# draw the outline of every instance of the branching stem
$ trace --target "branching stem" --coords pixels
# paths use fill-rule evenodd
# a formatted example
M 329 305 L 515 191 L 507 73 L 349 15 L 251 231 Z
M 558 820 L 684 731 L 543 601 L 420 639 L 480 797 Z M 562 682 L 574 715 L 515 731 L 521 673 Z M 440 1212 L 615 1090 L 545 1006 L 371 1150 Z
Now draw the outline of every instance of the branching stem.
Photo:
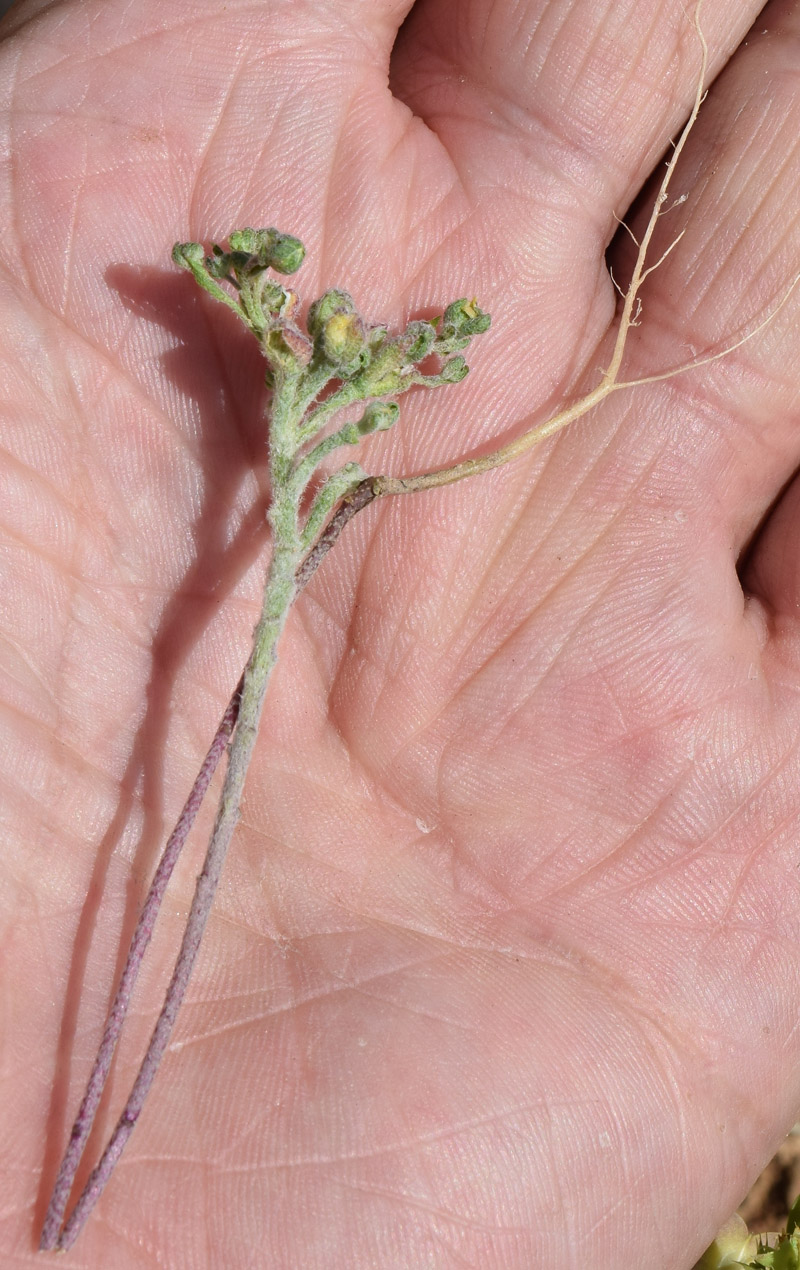
M 696 6 L 693 20 L 701 50 L 701 62 L 694 102 L 689 116 L 670 157 L 643 236 L 636 242 L 637 253 L 631 278 L 625 294 L 616 339 L 608 368 L 604 371 L 599 385 L 575 403 L 501 447 L 483 456 L 467 459 L 448 467 L 411 477 L 395 478 L 384 476 L 378 478 L 378 493 L 382 495 L 411 493 L 452 483 L 506 464 L 528 452 L 542 441 L 558 432 L 593 409 L 612 393 L 636 383 L 619 382 L 619 374 L 630 330 L 635 323 L 640 289 L 646 276 L 664 260 L 675 244 L 671 245 L 656 264 L 647 269 L 646 264 L 648 249 L 667 198 L 670 185 L 677 163 L 695 123 L 704 97 L 708 58 L 708 47 L 699 22 L 702 0 Z M 668 373 L 674 376 L 689 365 Z
M 590 411 L 614 392 L 663 380 L 726 356 L 762 331 L 788 299 L 800 276 L 766 318 L 729 347 L 662 373 L 627 381 L 619 379 L 629 333 L 639 318 L 641 285 L 680 242 L 679 234 L 652 266 L 646 257 L 679 159 L 704 98 L 708 48 L 699 24 L 700 0 L 693 17 L 702 54 L 694 105 L 672 153 L 643 236 L 623 302 L 610 362 L 598 385 L 579 400 L 490 453 L 419 475 L 362 477 L 355 463 L 337 469 L 320 489 L 303 524 L 301 501 L 319 463 L 332 451 L 393 424 L 399 411 L 391 399 L 415 383 L 434 387 L 458 381 L 468 371 L 462 356 L 444 362 L 438 375 L 423 374 L 418 368 L 432 352 L 444 360 L 489 327 L 489 319 L 473 301 L 461 300 L 450 305 L 438 323 L 412 322 L 401 336 L 391 339 L 384 328 L 368 328 L 347 292 L 330 290 L 311 307 L 307 336 L 295 326 L 290 316 L 298 297 L 266 278 L 266 268 L 291 274 L 303 259 L 302 243 L 275 230 L 243 230 L 231 235 L 229 253 L 216 246 L 212 257 L 205 257 L 200 243 L 176 244 L 174 260 L 191 271 L 201 287 L 233 309 L 258 340 L 268 363 L 273 392 L 270 431 L 271 522 L 273 549 L 251 655 L 159 864 L 139 918 L 85 1094 L 59 1171 L 44 1225 L 40 1248 L 65 1250 L 72 1245 L 105 1186 L 135 1126 L 167 1046 L 190 979 L 240 809 L 246 775 L 254 749 L 267 685 L 276 662 L 278 645 L 290 608 L 350 519 L 377 497 L 417 492 L 465 479 L 514 460 Z M 213 830 L 164 1004 L 127 1102 L 103 1154 L 63 1228 L 62 1223 L 80 1159 L 90 1133 L 140 966 L 174 866 L 225 746 L 229 747 L 229 759 Z M 349 423 L 309 446 L 336 411 L 357 401 L 371 402 L 358 423 Z M 318 395 L 331 379 L 340 384 L 321 402 Z M 235 297 L 224 290 L 219 281 L 233 285 Z

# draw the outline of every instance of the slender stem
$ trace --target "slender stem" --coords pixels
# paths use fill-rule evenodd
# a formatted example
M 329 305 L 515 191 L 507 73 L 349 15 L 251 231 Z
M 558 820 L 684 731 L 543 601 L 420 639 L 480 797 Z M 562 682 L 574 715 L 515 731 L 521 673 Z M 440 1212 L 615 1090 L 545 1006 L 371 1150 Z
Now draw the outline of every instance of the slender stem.
M 173 870 L 230 736 L 239 714 L 240 679 L 227 706 L 178 821 L 169 837 L 151 883 L 136 926 L 121 977 L 89 1079 L 61 1165 L 43 1226 L 40 1247 L 43 1252 L 55 1248 L 72 1185 L 97 1112 L 135 984 Z
M 690 114 L 674 146 L 643 236 L 640 243 L 631 279 L 627 289 L 611 361 L 603 379 L 613 384 L 617 379 L 629 331 L 634 319 L 634 306 L 644 277 L 659 265 L 672 248 L 674 242 L 657 263 L 646 269 L 645 265 L 649 246 L 668 194 L 671 181 L 680 156 L 697 119 L 704 98 L 708 59 L 708 47 L 699 22 L 702 0 L 698 0 L 693 17 L 693 22 L 701 51 L 701 65 L 694 100 Z
M 230 700 L 180 816 L 168 840 L 142 908 L 99 1048 L 58 1174 L 43 1226 L 39 1250 L 48 1251 L 56 1247 L 75 1176 L 93 1124 L 137 978 L 168 883 L 195 817 L 238 718 L 244 679 L 242 675 Z M 369 477 L 359 483 L 339 505 L 325 529 L 298 567 L 294 577 L 295 597 L 304 588 L 351 518 L 376 497 L 373 481 Z
M 562 429 L 600 403 L 606 396 L 625 385 L 603 381 L 598 387 L 568 408 L 487 455 L 463 460 L 455 465 L 414 476 L 402 477 L 378 476 L 373 478 L 376 496 L 406 494 L 452 483 L 471 477 L 514 460 L 533 448 L 544 439 Z
M 302 417 L 313 403 L 320 393 L 334 376 L 333 368 L 323 362 L 318 365 L 310 366 L 307 370 L 303 380 L 302 391 L 297 398 L 298 414 Z M 305 427 L 301 425 L 299 432 L 300 442 L 304 440 Z M 310 434 L 313 435 L 315 430 Z
M 236 729 L 230 746 L 229 761 L 214 827 L 202 871 L 199 875 L 178 957 L 160 1015 L 127 1102 L 98 1165 L 94 1170 L 55 1244 L 61 1251 L 71 1247 L 110 1177 L 135 1126 L 167 1046 L 191 976 L 233 832 L 238 821 L 245 777 L 257 736 L 258 724 L 268 681 L 276 661 L 277 647 L 294 594 L 294 574 L 297 567 L 296 550 L 278 544 L 274 553 L 253 649 L 245 671 Z
M 183 809 L 165 847 L 145 900 L 132 938 L 127 957 L 83 1099 L 80 1106 L 58 1174 L 43 1226 L 40 1250 L 55 1249 L 76 1172 L 93 1124 L 140 968 L 173 870 L 237 719 L 242 682 L 241 678 L 227 707 Z
M 345 382 L 322 402 L 309 412 L 301 424 L 298 435 L 299 442 L 303 444 L 317 435 L 330 417 L 348 405 L 355 401 L 361 400 L 357 387 L 351 382 Z
M 61 1251 L 71 1246 L 108 1181 L 136 1123 L 163 1056 L 191 976 L 227 852 L 239 816 L 244 783 L 255 742 L 267 684 L 277 657 L 277 645 L 296 592 L 295 575 L 302 559 L 298 522 L 298 494 L 290 480 L 292 456 L 296 448 L 296 425 L 292 411 L 299 375 L 279 367 L 276 372 L 269 468 L 275 492 L 270 512 L 274 546 L 265 588 L 261 615 L 235 709 L 236 723 L 214 827 L 202 871 L 199 876 L 177 960 L 160 1015 L 127 1102 L 109 1142 L 55 1244 Z M 82 1140 L 60 1173 L 57 1200 L 45 1235 L 50 1243 L 63 1215 L 77 1164 L 105 1078 L 142 955 L 137 960 L 129 958 L 125 968 L 126 994 L 114 1020 L 112 1046 L 98 1055 L 91 1092 L 87 1091 L 88 1113 L 80 1117 L 72 1134 Z M 151 909 L 153 921 L 164 889 Z

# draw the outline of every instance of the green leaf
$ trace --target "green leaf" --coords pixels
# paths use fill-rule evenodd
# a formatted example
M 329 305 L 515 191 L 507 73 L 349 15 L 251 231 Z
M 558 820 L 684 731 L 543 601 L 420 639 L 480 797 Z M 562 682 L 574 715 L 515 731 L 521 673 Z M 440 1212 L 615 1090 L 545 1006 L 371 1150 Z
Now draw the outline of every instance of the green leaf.
M 797 1243 L 793 1237 L 780 1243 L 774 1254 L 772 1264 L 775 1270 L 800 1270 L 800 1254 Z

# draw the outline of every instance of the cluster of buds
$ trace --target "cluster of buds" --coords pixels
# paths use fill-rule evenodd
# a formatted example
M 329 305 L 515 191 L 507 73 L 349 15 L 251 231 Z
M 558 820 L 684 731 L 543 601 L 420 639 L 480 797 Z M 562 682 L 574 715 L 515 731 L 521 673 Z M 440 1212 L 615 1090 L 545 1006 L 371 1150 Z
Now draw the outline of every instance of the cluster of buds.
M 271 370 L 291 372 L 308 364 L 312 355 L 312 344 L 295 323 L 293 316 L 298 300 L 296 293 L 271 279 L 268 270 L 286 275 L 296 271 L 304 259 L 305 249 L 299 239 L 272 228 L 255 230 L 248 228 L 231 233 L 228 252 L 214 243 L 211 256 L 206 256 L 201 244 L 193 242 L 176 244 L 173 250 L 174 261 L 191 272 L 200 286 L 232 309 L 258 339 Z M 221 281 L 230 284 L 236 294 L 232 296 L 221 285 Z
M 315 357 L 328 363 L 337 378 L 353 382 L 363 397 L 397 395 L 416 383 L 431 385 L 459 382 L 469 372 L 464 357 L 456 356 L 444 361 L 437 372 L 422 374 L 419 365 L 432 355 L 444 360 L 451 353 L 468 345 L 472 337 L 488 329 L 491 319 L 473 301 L 462 299 L 451 304 L 440 319 L 411 321 L 401 334 L 391 337 L 385 326 L 367 326 L 349 293 L 335 289 L 327 292 L 310 307 L 308 318 L 308 330 L 314 342 Z
M 332 378 L 351 385 L 350 400 L 396 396 L 415 384 L 431 386 L 459 382 L 468 372 L 467 363 L 458 353 L 468 345 L 472 337 L 489 329 L 490 317 L 472 300 L 461 299 L 452 303 L 438 319 L 412 321 L 400 335 L 390 336 L 385 326 L 367 324 L 348 292 L 335 288 L 327 291 L 309 307 L 305 332 L 296 323 L 298 296 L 268 276 L 269 270 L 282 274 L 292 274 L 303 261 L 305 250 L 299 239 L 272 229 L 244 229 L 231 234 L 228 251 L 215 244 L 207 257 L 200 243 L 175 244 L 173 260 L 190 271 L 200 285 L 231 308 L 259 340 L 270 370 L 268 379 L 273 383 L 276 376 L 305 374 L 321 386 Z M 391 411 L 366 410 L 362 433 L 390 427 L 396 417 Z M 420 364 L 433 355 L 440 359 L 439 370 L 422 374 Z M 230 284 L 234 295 L 225 290 L 220 283 Z

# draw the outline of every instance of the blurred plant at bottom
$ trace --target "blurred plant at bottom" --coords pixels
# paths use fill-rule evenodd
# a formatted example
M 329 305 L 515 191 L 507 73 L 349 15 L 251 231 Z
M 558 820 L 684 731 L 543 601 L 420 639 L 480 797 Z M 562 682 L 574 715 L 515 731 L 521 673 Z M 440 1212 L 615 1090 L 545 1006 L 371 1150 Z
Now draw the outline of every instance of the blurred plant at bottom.
M 734 1214 L 723 1226 L 712 1243 L 695 1265 L 694 1270 L 721 1270 L 726 1267 L 743 1267 L 748 1270 L 800 1270 L 800 1196 L 789 1213 L 785 1230 L 781 1233 L 756 1235 L 750 1234 L 746 1223 L 739 1214 Z

